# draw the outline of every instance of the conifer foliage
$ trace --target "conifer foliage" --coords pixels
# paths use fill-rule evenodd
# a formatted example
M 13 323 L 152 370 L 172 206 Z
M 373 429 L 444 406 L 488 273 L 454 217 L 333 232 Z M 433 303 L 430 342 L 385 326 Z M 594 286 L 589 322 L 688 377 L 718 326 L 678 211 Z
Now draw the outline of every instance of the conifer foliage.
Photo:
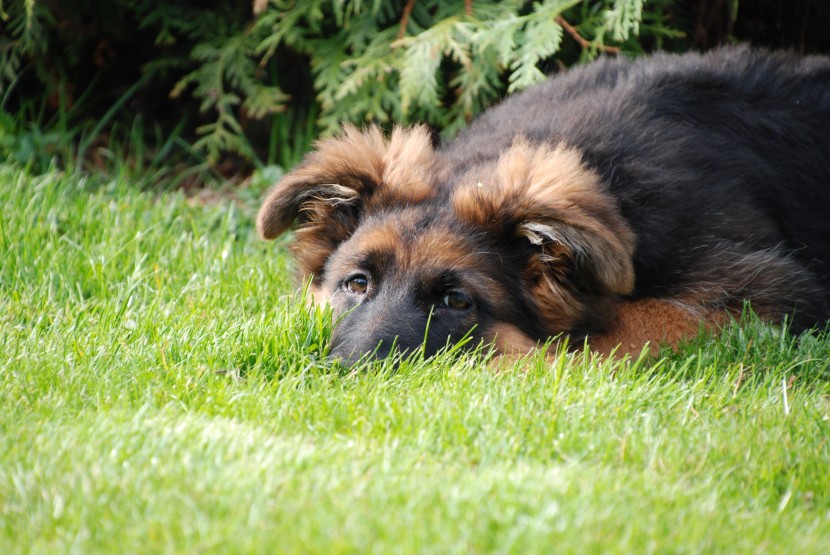
M 185 0 L 163 2 L 115 0 L 70 1 L 39 0 L 5 3 L 0 0 L 0 95 L 5 111 L 12 111 L 38 90 L 45 110 L 60 105 L 79 106 L 73 114 L 88 118 L 96 111 L 92 99 L 131 92 L 136 98 L 122 103 L 125 110 L 145 110 L 145 117 L 160 118 L 158 97 L 163 99 L 167 114 L 189 114 L 192 143 L 214 163 L 231 153 L 250 159 L 259 156 L 251 128 L 288 124 L 300 113 L 315 118 L 314 134 L 335 132 L 343 121 L 379 123 L 425 121 L 449 136 L 501 95 L 529 87 L 550 73 L 607 52 L 611 55 L 637 54 L 683 36 L 672 20 L 671 0 L 257 0 L 251 3 L 224 1 L 197 6 Z

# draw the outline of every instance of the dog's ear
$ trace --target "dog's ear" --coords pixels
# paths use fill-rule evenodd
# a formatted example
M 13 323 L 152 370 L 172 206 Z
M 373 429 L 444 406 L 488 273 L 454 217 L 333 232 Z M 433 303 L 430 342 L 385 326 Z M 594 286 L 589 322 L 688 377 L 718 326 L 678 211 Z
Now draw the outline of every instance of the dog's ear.
M 302 272 L 320 277 L 326 261 L 339 244 L 350 237 L 363 215 L 378 206 L 422 201 L 433 194 L 430 176 L 433 154 L 429 131 L 424 125 L 407 129 L 396 127 L 388 140 L 375 125 L 362 131 L 350 125 L 345 125 L 341 136 L 319 141 L 299 166 L 281 179 L 269 193 L 260 210 L 257 219 L 257 231 L 264 239 L 273 239 L 286 231 L 296 220 L 299 224 L 296 241 L 292 248 Z
M 501 155 L 491 178 L 459 187 L 453 198 L 454 210 L 463 220 L 485 228 L 496 226 L 499 233 L 526 239 L 536 248 L 538 268 L 549 280 L 575 288 L 583 293 L 602 296 L 631 293 L 634 285 L 633 256 L 635 236 L 621 214 L 614 200 L 606 191 L 598 175 L 583 164 L 578 151 L 561 144 L 554 148 L 546 145 L 531 145 L 519 139 Z

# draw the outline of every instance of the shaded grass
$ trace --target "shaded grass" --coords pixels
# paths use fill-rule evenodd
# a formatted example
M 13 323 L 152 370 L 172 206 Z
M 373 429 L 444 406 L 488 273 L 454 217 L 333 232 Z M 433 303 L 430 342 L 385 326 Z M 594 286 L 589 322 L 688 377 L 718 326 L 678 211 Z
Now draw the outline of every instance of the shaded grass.
M 728 328 L 719 339 L 701 335 L 677 353 L 663 351 L 657 359 L 601 361 L 584 352 L 539 354 L 521 360 L 485 360 L 482 354 L 405 361 L 397 372 L 383 362 L 349 370 L 332 368 L 323 361 L 331 326 L 324 312 L 306 310 L 295 290 L 283 243 L 262 244 L 252 234 L 252 207 L 226 202 L 195 206 L 180 194 L 136 192 L 124 181 L 101 182 L 53 173 L 40 177 L 0 165 L 0 198 L 7 214 L 0 225 L 0 423 L 0 552 L 47 552 L 514 552 L 771 552 L 830 552 L 830 380 L 830 341 L 822 334 L 797 339 L 754 322 Z

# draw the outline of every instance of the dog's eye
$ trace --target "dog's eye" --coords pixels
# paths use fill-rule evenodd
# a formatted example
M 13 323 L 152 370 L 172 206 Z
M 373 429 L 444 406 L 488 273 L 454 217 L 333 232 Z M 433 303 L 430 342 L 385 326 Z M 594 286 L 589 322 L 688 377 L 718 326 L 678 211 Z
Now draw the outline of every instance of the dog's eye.
M 463 310 L 469 308 L 472 304 L 470 297 L 464 293 L 456 291 L 449 291 L 442 299 L 442 305 L 446 307 L 458 310 Z
M 368 286 L 368 280 L 366 276 L 362 275 L 357 275 L 352 277 L 347 281 L 345 282 L 345 286 L 348 291 L 352 293 L 359 294 L 365 294 L 367 290 Z

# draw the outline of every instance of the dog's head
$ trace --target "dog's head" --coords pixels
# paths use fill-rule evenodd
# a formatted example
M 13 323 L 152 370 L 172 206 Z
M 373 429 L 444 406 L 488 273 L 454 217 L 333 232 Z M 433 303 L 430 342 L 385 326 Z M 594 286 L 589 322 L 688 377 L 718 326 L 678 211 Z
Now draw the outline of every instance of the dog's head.
M 274 238 L 298 222 L 292 250 L 303 276 L 310 276 L 313 299 L 331 304 L 338 321 L 332 339 L 332 356 L 354 360 L 369 352 L 384 357 L 394 348 L 408 352 L 422 346 L 428 355 L 470 334 L 474 340 L 493 342 L 502 351 L 528 351 L 539 341 L 562 332 L 583 333 L 599 327 L 613 315 L 613 298 L 633 289 L 633 235 L 599 181 L 598 176 L 583 165 L 577 152 L 564 146 L 531 145 L 519 139 L 495 160 L 484 162 L 447 182 L 437 176 L 452 174 L 453 156 L 436 159 L 426 128 L 395 129 L 387 140 L 376 127 L 363 131 L 348 126 L 341 137 L 317 142 L 316 150 L 272 189 L 260 211 L 256 227 L 263 238 Z

